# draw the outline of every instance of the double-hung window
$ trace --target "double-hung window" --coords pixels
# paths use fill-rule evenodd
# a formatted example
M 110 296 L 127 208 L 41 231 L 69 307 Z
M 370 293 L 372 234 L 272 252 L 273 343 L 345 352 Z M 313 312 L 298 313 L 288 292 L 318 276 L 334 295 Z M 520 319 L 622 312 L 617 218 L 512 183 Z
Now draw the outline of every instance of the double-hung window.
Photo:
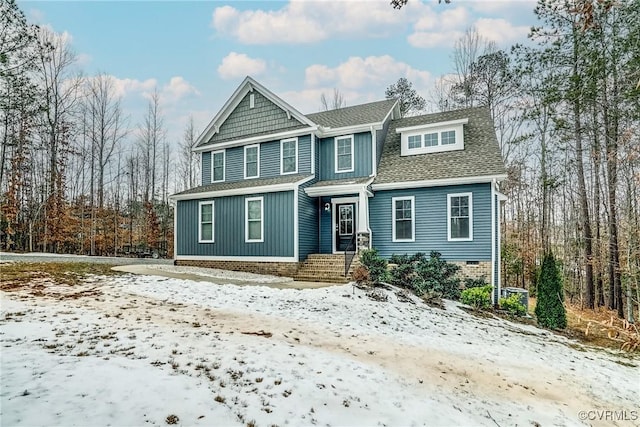
M 199 203 L 199 243 L 214 243 L 214 201 L 204 201 Z
M 353 134 L 349 136 L 337 137 L 335 140 L 335 157 L 336 171 L 337 173 L 348 172 L 352 172 L 354 169 L 353 161 L 354 153 L 354 141 Z
M 263 197 L 245 198 L 245 242 L 263 242 L 264 238 L 263 234 L 264 230 L 263 205 Z
M 453 241 L 471 241 L 473 238 L 473 220 L 472 193 L 460 193 L 456 194 L 449 194 L 447 206 L 448 210 L 448 240 Z
M 282 140 L 281 143 L 281 174 L 288 174 L 297 173 L 297 151 L 298 141 L 296 137 L 292 139 Z
M 259 177 L 260 161 L 260 145 L 252 145 L 250 146 L 244 146 L 244 178 L 254 178 Z
M 212 160 L 211 158 L 212 166 L 212 182 L 220 182 L 224 181 L 225 177 L 225 150 L 220 151 L 212 152 Z
M 405 197 L 392 197 L 392 238 L 393 242 L 411 242 L 415 241 L 415 199 L 412 195 Z

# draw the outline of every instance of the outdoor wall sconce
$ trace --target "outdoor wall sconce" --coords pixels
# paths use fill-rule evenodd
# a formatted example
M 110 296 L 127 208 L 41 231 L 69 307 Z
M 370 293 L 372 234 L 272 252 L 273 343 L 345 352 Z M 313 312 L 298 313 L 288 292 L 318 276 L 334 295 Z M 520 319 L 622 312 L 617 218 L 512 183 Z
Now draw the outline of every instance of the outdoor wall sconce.
M 328 212 L 332 209 L 331 208 L 330 203 L 325 203 L 324 208 L 325 211 Z

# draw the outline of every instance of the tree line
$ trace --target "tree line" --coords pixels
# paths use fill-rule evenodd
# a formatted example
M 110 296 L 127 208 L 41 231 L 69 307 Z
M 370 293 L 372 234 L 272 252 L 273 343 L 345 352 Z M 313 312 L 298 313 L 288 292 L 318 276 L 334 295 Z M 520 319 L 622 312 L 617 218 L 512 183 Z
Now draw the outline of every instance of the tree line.
M 155 89 L 148 97 L 147 110 L 143 117 L 133 118 L 124 110 L 116 79 L 105 73 L 89 76 L 84 75 L 66 36 L 29 23 L 14 0 L 0 0 L 0 248 L 4 250 L 110 255 L 138 250 L 157 249 L 170 255 L 172 251 L 173 214 L 168 202 L 169 191 L 178 190 L 195 185 L 198 172 L 197 157 L 191 152 L 196 138 L 192 120 L 187 126 L 183 140 L 174 148 L 166 138 L 160 93 Z M 169 168 L 171 157 L 178 158 L 177 168 Z

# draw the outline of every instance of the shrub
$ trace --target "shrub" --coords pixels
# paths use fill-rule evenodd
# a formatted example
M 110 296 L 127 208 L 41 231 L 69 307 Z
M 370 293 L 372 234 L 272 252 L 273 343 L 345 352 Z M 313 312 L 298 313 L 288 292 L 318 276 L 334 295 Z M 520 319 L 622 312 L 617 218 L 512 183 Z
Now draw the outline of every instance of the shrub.
M 474 278 L 468 277 L 464 278 L 464 285 L 465 289 L 468 289 L 476 287 L 483 287 L 488 285 L 489 284 L 486 280 L 486 278 L 484 275 L 479 278 Z
M 449 263 L 442 259 L 440 252 L 432 251 L 428 259 L 422 254 L 415 254 L 421 256 L 416 261 L 415 270 L 418 277 L 414 282 L 414 288 L 422 291 L 422 293 L 426 292 L 435 293 L 439 295 L 443 298 L 453 299 L 457 300 L 460 296 L 460 280 L 455 277 L 455 273 L 461 268 L 457 265 Z
M 537 285 L 537 302 L 535 312 L 538 322 L 541 326 L 556 329 L 564 329 L 567 324 L 566 313 L 565 308 L 563 303 L 564 299 L 562 283 L 555 259 L 552 253 L 547 253 L 544 256 L 539 279 Z
M 460 296 L 461 302 L 472 307 L 476 310 L 485 310 L 491 308 L 491 294 L 493 290 L 493 285 L 486 285 L 488 286 L 470 288 L 462 291 Z
M 365 266 L 361 265 L 356 268 L 352 273 L 352 279 L 358 284 L 368 284 L 370 279 L 368 270 Z
M 379 256 L 376 249 L 369 249 L 360 252 L 360 261 L 367 269 L 369 274 L 369 278 L 372 283 L 378 283 L 386 281 L 388 277 L 387 265 L 387 261 Z
M 415 268 L 414 264 L 425 256 L 419 253 L 412 256 L 404 255 L 392 255 L 389 262 L 397 266 L 391 270 L 389 279 L 392 284 L 399 287 L 403 287 L 414 288 L 413 283 L 416 277 Z
M 525 306 L 520 302 L 520 296 L 516 294 L 513 294 L 508 297 L 499 299 L 499 304 L 501 308 L 505 310 L 510 314 L 516 316 L 523 316 L 527 314 L 527 310 Z

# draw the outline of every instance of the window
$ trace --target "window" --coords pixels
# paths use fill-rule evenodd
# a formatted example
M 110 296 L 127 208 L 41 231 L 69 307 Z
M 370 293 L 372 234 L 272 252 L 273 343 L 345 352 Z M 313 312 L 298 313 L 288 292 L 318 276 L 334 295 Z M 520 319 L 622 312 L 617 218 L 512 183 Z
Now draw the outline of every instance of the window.
M 335 153 L 336 171 L 337 173 L 346 172 L 350 172 L 354 170 L 353 163 L 354 148 L 353 143 L 353 136 L 340 137 L 336 138 L 335 143 Z
M 225 161 L 225 152 L 223 151 L 212 152 L 212 182 L 219 182 L 224 181 L 225 177 L 224 165 Z
M 297 148 L 298 142 L 297 138 L 293 138 L 295 139 L 290 139 L 281 141 L 281 174 L 297 173 Z
M 205 202 L 199 202 L 199 243 L 214 243 L 214 201 L 207 201 Z
M 412 135 L 408 137 L 408 145 L 409 149 L 413 149 L 422 147 L 422 142 L 421 135 Z
M 439 134 L 435 133 L 424 134 L 424 138 L 425 144 L 424 142 L 425 147 L 433 147 L 438 145 L 438 135 Z
M 411 242 L 415 241 L 415 214 L 415 199 L 412 195 L 408 197 L 396 197 L 392 198 L 392 240 L 395 242 Z
M 256 197 L 254 198 L 249 198 L 245 199 L 245 242 L 263 242 L 263 197 Z
M 456 143 L 455 130 L 450 130 L 452 131 L 445 131 L 441 133 L 441 137 L 442 145 L 449 145 L 454 144 Z
M 244 146 L 244 155 L 245 159 L 244 166 L 244 178 L 254 178 L 259 176 L 259 169 L 260 145 L 253 145 L 249 146 Z
M 350 204 L 346 205 L 339 205 L 339 236 L 349 236 L 353 235 L 353 219 L 354 204 Z
M 469 241 L 473 239 L 472 206 L 472 193 L 460 193 L 458 194 L 449 194 L 447 206 L 448 208 L 448 240 L 453 241 Z

